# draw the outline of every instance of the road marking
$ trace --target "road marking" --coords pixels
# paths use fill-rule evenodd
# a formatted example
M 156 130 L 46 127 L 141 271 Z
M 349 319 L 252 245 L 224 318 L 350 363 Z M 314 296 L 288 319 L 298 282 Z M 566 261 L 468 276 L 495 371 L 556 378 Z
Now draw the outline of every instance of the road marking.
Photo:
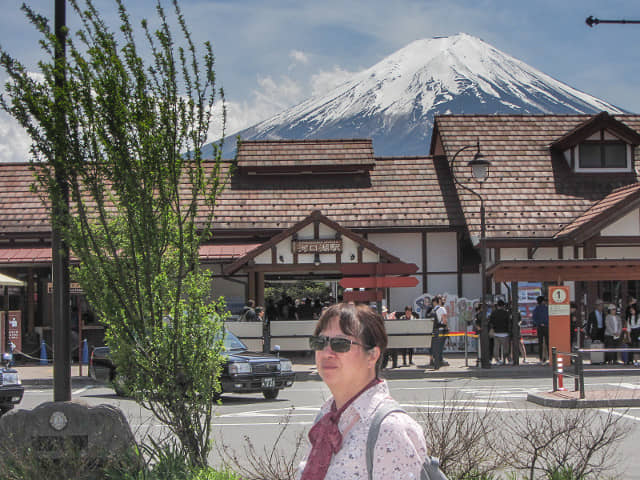
M 638 422 L 640 422 L 640 418 L 634 416 L 621 413 L 611 410 L 603 409 L 599 409 L 599 411 L 608 415 L 611 414 L 620 417 L 624 418 Z

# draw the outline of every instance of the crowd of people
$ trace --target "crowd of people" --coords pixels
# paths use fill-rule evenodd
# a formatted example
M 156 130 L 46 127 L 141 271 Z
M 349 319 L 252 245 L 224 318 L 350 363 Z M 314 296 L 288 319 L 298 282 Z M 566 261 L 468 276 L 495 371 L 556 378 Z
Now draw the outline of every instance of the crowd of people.
M 640 317 L 638 310 L 637 298 L 630 297 L 624 312 L 614 304 L 605 305 L 601 299 L 597 300 L 594 310 L 589 313 L 586 323 L 578 331 L 584 331 L 586 338 L 591 340 L 591 346 L 603 344 L 605 348 L 640 348 Z M 604 359 L 606 363 L 624 363 L 640 366 L 640 355 L 614 352 L 607 352 Z
M 318 298 L 312 299 L 313 298 L 294 299 L 290 296 L 284 296 L 276 301 L 271 298 L 267 298 L 265 306 L 256 306 L 254 299 L 249 299 L 240 314 L 239 321 L 257 321 L 256 314 L 260 311 L 264 312 L 263 317 L 266 321 L 289 320 L 317 320 L 320 316 L 323 310 L 336 302 L 331 296 L 325 299 Z
M 597 299 L 593 310 L 582 320 L 575 302 L 570 302 L 570 340 L 572 349 L 582 348 L 588 345 L 609 348 L 640 348 L 640 314 L 637 299 L 631 296 L 624 310 L 613 304 L 605 305 L 602 299 Z M 509 305 L 499 299 L 492 308 L 488 320 L 491 360 L 496 366 L 513 362 L 512 350 L 517 346 L 521 356 L 526 362 L 526 350 L 522 336 L 514 341 L 514 323 Z M 546 297 L 540 295 L 536 300 L 536 305 L 532 312 L 532 322 L 536 332 L 539 362 L 545 364 L 549 363 L 549 311 Z M 605 355 L 605 363 L 624 363 L 640 366 L 640 354 L 628 354 L 608 351 Z M 481 330 L 480 314 L 482 306 L 477 304 L 475 325 L 477 332 Z
M 575 301 L 570 304 L 570 331 L 572 348 L 585 347 L 585 341 L 597 346 L 599 341 L 605 348 L 640 348 L 640 314 L 637 299 L 630 297 L 624 312 L 613 304 L 605 305 L 601 298 L 596 301 L 594 308 L 582 322 Z M 266 307 L 256 306 L 253 300 L 248 301 L 240 316 L 240 321 L 306 320 L 317 320 L 325 310 L 335 303 L 335 299 L 294 299 L 284 295 L 280 300 L 267 299 Z M 527 354 L 522 335 L 515 337 L 512 313 L 509 305 L 500 298 L 492 307 L 488 317 L 489 339 L 489 351 L 493 365 L 503 365 L 513 363 L 513 349 L 517 348 L 522 359 L 526 362 Z M 430 369 L 437 370 L 442 366 L 444 346 L 448 329 L 447 313 L 444 296 L 435 295 L 425 310 L 424 317 L 433 319 L 434 323 L 432 340 Z M 532 314 L 533 325 L 536 330 L 539 362 L 544 364 L 548 363 L 549 327 L 549 316 L 547 300 L 544 296 L 539 296 Z M 383 369 L 391 362 L 391 368 L 398 368 L 400 356 L 403 366 L 413 365 L 414 348 L 391 348 L 384 353 L 381 363 Z M 390 311 L 382 306 L 382 316 L 384 320 L 411 320 L 419 317 L 408 304 L 402 311 Z M 640 366 L 640 354 L 620 354 L 609 351 L 605 356 L 605 362 L 610 363 L 620 362 Z M 474 323 L 476 331 L 480 332 L 482 326 L 480 321 L 482 305 L 478 304 L 475 311 Z M 479 362 L 481 352 L 478 348 Z

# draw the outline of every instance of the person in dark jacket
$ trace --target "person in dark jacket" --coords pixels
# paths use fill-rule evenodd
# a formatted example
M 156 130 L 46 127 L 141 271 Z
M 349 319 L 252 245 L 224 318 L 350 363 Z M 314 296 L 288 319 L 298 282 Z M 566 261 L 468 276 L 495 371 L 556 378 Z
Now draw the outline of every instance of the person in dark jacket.
M 489 318 L 489 326 L 494 332 L 494 350 L 493 354 L 497 364 L 501 365 L 507 363 L 510 352 L 512 321 L 510 313 L 505 307 L 505 302 L 500 299 L 497 303 L 496 307 L 492 312 Z M 500 356 L 500 352 L 502 349 L 502 356 Z
M 537 304 L 532 313 L 532 319 L 537 332 L 540 362 L 548 361 L 549 329 L 549 324 L 548 307 L 546 303 L 546 298 L 543 296 L 537 296 Z
M 604 303 L 601 299 L 597 299 L 595 305 L 595 309 L 589 313 L 587 323 L 587 333 L 592 341 L 599 341 L 604 343 L 605 321 Z
M 239 321 L 253 322 L 258 320 L 255 310 L 255 303 L 253 299 L 249 299 L 246 306 L 244 306 Z

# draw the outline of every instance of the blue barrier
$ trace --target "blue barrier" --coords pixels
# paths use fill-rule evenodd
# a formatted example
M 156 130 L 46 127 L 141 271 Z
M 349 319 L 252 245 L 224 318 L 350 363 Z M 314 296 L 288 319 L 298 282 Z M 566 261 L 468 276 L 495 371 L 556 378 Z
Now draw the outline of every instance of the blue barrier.
M 40 356 L 40 365 L 48 365 L 48 362 L 46 349 L 46 345 L 44 340 L 41 341 Z
M 88 344 L 86 339 L 83 340 L 82 353 L 82 362 L 84 365 L 88 365 L 89 361 Z

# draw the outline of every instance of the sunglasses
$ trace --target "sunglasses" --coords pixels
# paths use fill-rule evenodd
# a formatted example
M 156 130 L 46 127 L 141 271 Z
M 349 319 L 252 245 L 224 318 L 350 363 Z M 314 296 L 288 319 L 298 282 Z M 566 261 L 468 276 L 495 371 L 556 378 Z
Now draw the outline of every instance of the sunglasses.
M 309 339 L 309 345 L 311 350 L 316 351 L 322 351 L 328 345 L 330 345 L 332 350 L 337 353 L 344 353 L 350 351 L 352 344 L 359 345 L 369 350 L 371 347 L 346 338 L 340 337 L 316 336 L 311 336 Z

